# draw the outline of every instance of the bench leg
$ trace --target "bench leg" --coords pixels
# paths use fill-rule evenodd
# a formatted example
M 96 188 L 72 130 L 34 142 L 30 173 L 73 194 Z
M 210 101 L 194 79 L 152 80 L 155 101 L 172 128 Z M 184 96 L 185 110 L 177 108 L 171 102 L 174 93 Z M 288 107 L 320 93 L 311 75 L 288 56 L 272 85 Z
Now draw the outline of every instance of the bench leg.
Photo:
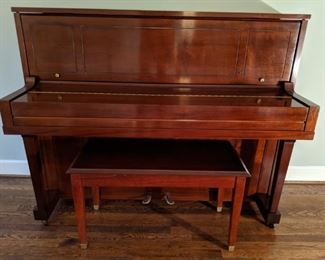
M 73 194 L 74 205 L 76 216 L 78 228 L 78 232 L 80 241 L 80 246 L 82 249 L 86 249 L 88 245 L 86 231 L 86 220 L 85 205 L 84 188 L 81 181 L 80 176 L 76 175 L 71 175 L 72 192 Z
M 224 197 L 224 188 L 220 188 L 218 189 L 217 200 L 217 212 L 222 212 Z
M 100 190 L 99 186 L 94 186 L 93 185 L 92 190 L 93 206 L 94 210 L 99 210 L 100 204 Z
M 228 241 L 228 250 L 230 251 L 234 251 L 237 238 L 237 233 L 238 227 L 243 201 L 245 185 L 246 178 L 244 177 L 236 177 L 235 186 L 233 190 L 232 203 L 233 203 L 231 213 L 229 232 Z

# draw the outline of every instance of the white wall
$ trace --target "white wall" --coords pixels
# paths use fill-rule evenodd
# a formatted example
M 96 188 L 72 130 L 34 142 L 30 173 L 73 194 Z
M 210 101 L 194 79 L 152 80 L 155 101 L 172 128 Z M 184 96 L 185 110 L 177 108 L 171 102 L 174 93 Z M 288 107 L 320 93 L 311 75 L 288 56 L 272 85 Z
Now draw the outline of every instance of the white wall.
M 104 1 L 96 0 L 91 1 L 87 0 L 51 0 L 44 1 L 32 0 L 0 0 L 0 97 L 1 97 L 19 88 L 23 85 L 22 73 L 13 16 L 9 8 L 13 6 L 58 7 L 93 8 L 155 10 L 204 11 L 226 11 L 249 12 L 272 12 L 276 11 L 288 13 L 309 13 L 313 15 L 308 27 L 296 89 L 301 94 L 317 103 L 325 110 L 325 53 L 324 49 L 325 43 L 325 1 L 319 0 L 266 0 L 262 1 L 256 0 L 153 0 L 142 0 L 138 1 L 132 0 L 108 0 Z M 292 167 L 288 174 L 291 179 L 325 180 L 325 113 L 321 110 L 314 141 L 297 141 L 291 163 Z M 0 173 L 26 173 L 26 158 L 23 148 L 21 137 L 4 135 L 0 129 Z
M 325 166 L 325 79 L 325 1 L 321 0 L 265 0 L 263 1 L 282 13 L 308 13 L 312 15 L 308 25 L 302 56 L 300 67 L 297 80 L 296 90 L 298 93 L 320 105 L 321 109 L 316 130 L 316 135 L 314 141 L 297 141 L 295 147 L 291 163 L 292 165 L 299 166 L 320 165 Z

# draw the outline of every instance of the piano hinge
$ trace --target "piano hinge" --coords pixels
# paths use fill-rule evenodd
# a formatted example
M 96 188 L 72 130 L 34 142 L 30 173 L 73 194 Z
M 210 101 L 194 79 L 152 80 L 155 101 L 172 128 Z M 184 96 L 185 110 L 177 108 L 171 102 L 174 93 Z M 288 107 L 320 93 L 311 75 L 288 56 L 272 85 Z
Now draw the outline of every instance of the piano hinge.
M 293 94 L 294 92 L 294 83 L 290 82 L 284 82 L 284 90 L 289 94 Z
M 27 85 L 24 85 L 28 88 L 31 88 L 35 86 L 36 82 L 36 77 L 32 76 L 26 76 L 25 79 L 25 84 Z

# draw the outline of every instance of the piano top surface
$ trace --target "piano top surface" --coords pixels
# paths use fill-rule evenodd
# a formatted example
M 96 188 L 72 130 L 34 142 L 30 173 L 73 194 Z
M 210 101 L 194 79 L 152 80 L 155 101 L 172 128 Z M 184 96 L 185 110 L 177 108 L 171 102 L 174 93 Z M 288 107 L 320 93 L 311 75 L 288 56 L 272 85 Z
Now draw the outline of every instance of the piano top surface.
M 139 10 L 139 3 L 133 6 L 129 5 L 127 11 L 123 8 L 119 9 L 109 9 L 61 8 L 50 8 L 28 7 L 12 7 L 12 11 L 16 13 L 31 15 L 36 15 L 40 14 L 45 15 L 60 15 L 64 14 L 69 15 L 91 15 L 114 16 L 129 15 L 129 16 L 172 17 L 179 16 L 195 18 L 204 17 L 215 17 L 224 18 L 229 17 L 234 18 L 277 19 L 296 20 L 309 19 L 311 15 L 305 14 L 284 14 L 279 12 L 267 4 L 260 0 L 255 0 L 253 5 L 241 4 L 236 0 L 230 0 L 224 1 L 220 0 L 216 0 L 211 4 L 207 4 L 207 3 L 193 7 L 185 3 L 181 3 L 177 5 L 165 3 L 162 8 L 156 6 L 152 9 L 146 9 Z

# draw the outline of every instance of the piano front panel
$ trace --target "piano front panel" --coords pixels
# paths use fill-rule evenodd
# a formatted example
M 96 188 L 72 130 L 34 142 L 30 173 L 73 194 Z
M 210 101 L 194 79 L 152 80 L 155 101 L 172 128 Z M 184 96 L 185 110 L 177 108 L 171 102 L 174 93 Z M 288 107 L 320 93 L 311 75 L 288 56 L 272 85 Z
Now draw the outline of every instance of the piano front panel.
M 32 54 L 34 59 L 31 65 L 32 73 L 34 72 L 46 73 L 50 71 L 59 72 L 63 71 L 67 73 L 76 73 L 78 70 L 76 63 L 76 59 L 77 53 L 76 53 L 73 30 L 73 27 L 69 25 L 49 24 L 48 23 L 31 26 L 31 34 L 38 37 L 31 38 Z M 53 52 L 49 52 L 49 50 L 53 50 Z
M 254 80 L 257 74 L 269 81 L 275 81 L 276 79 L 280 79 L 286 81 L 290 78 L 291 66 L 294 56 L 297 35 L 293 34 L 289 31 L 280 30 L 278 31 L 257 31 L 250 32 L 247 47 L 247 56 L 245 70 L 245 77 L 250 80 Z
M 99 17 L 79 17 L 64 15 L 55 17 L 35 15 L 22 15 L 23 28 L 25 37 L 28 61 L 31 75 L 38 75 L 43 80 L 87 80 L 125 82 L 170 83 L 243 84 L 277 85 L 280 81 L 290 81 L 291 68 L 294 57 L 300 25 L 299 21 L 273 22 L 260 21 L 179 19 L 166 18 L 162 19 L 129 17 L 125 18 Z

